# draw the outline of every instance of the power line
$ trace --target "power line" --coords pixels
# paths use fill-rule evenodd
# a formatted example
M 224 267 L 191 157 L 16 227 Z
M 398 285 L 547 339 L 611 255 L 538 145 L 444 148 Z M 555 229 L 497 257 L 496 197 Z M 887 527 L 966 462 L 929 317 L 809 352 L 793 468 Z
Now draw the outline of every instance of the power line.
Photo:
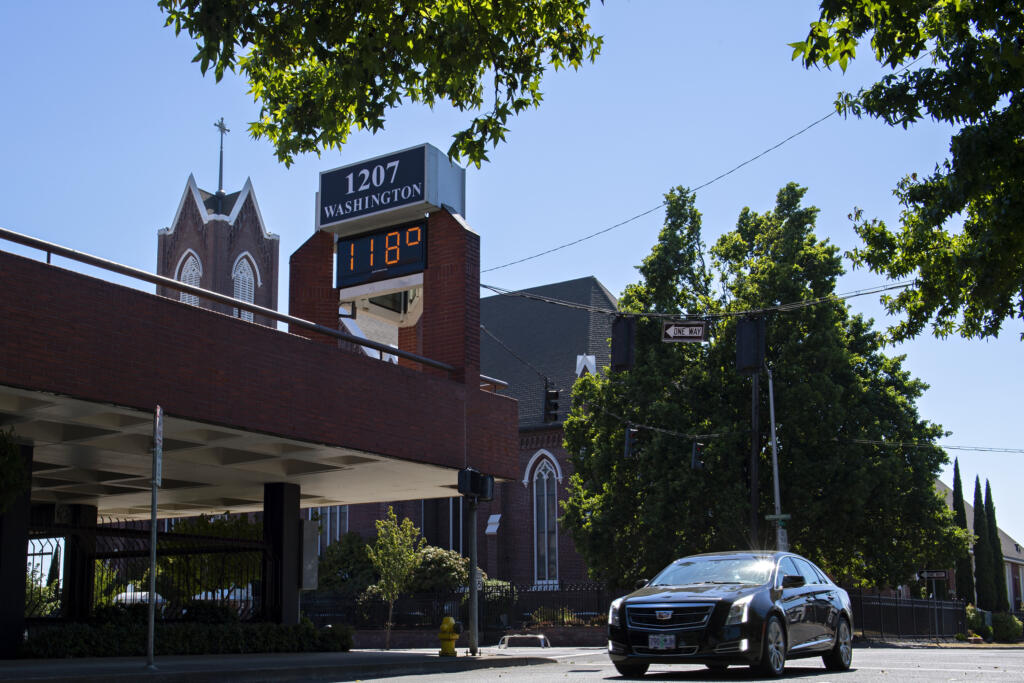
M 660 204 L 611 226 L 569 242 L 532 255 L 503 264 L 481 270 L 481 274 L 512 266 L 550 254 L 591 239 L 639 219 L 657 210 L 666 205 L 666 201 L 662 201 Z M 772 146 L 719 175 L 690 190 L 694 193 L 711 185 L 770 153 L 828 119 L 836 115 L 837 111 L 833 110 Z M 895 72 L 900 73 L 907 71 L 914 65 L 933 52 L 927 52 Z
M 903 442 L 887 440 L 853 439 L 842 439 L 850 443 L 898 448 L 939 448 L 945 450 L 950 450 L 1023 454 L 1024 449 L 1018 448 L 1006 448 L 975 446 L 954 445 L 934 443 L 908 442 Z
M 690 318 L 708 320 L 717 320 L 738 317 L 749 317 L 774 312 L 788 312 L 824 303 L 840 301 L 881 292 L 909 287 L 915 284 L 917 280 L 909 280 L 900 282 L 886 284 L 840 294 L 834 294 L 807 300 L 784 303 L 756 309 L 749 309 L 719 313 L 677 312 L 672 313 L 619 311 L 597 306 L 562 300 L 524 291 L 511 290 L 481 283 L 480 287 L 504 296 L 513 296 L 589 312 L 632 317 L 676 320 L 682 318 Z

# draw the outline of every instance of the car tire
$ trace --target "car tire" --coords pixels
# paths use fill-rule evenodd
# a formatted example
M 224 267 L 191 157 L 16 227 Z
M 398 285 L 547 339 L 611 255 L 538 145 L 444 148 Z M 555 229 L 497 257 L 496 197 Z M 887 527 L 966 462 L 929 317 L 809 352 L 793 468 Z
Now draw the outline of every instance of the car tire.
M 777 677 L 782 675 L 784 669 L 787 650 L 787 640 L 786 633 L 781 621 L 777 615 L 771 615 L 766 622 L 762 642 L 760 662 L 751 667 L 762 675 L 769 677 Z
M 614 662 L 614 665 L 619 674 L 628 678 L 638 678 L 643 676 L 648 669 L 649 665 L 648 663 L 627 662 Z
M 852 632 L 848 620 L 844 617 L 840 617 L 839 624 L 836 631 L 836 640 L 832 649 L 822 657 L 824 663 L 827 669 L 833 671 L 844 671 L 850 668 L 852 660 Z

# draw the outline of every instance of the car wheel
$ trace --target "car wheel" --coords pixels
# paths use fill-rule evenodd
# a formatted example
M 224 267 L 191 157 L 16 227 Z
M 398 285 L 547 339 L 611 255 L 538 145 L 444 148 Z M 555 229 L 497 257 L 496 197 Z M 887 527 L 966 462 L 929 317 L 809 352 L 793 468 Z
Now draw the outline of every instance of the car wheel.
M 774 677 L 780 676 L 784 671 L 787 648 L 786 633 L 778 616 L 773 615 L 768 618 L 765 628 L 762 643 L 761 661 L 752 667 L 762 675 Z
M 824 663 L 827 669 L 835 671 L 841 671 L 850 669 L 852 658 L 852 633 L 849 623 L 846 618 L 841 617 L 837 631 L 835 644 L 831 650 L 822 657 Z
M 642 677 L 648 669 L 649 665 L 648 663 L 627 662 L 614 662 L 614 665 L 621 676 L 632 678 Z

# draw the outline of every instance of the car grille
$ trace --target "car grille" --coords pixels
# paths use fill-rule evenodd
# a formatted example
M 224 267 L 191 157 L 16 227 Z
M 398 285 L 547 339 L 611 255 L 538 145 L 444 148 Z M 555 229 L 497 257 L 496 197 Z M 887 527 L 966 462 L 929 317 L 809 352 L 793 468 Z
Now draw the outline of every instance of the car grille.
M 697 654 L 699 648 L 695 645 L 691 646 L 681 646 L 675 649 L 665 650 L 656 650 L 646 647 L 634 646 L 633 651 L 638 654 L 661 655 L 672 655 L 691 656 Z
M 673 604 L 627 605 L 627 623 L 630 628 L 637 628 L 647 630 L 671 630 L 696 629 L 705 627 L 714 607 L 714 603 L 702 603 L 680 604 Z M 667 612 L 668 617 L 664 618 Z

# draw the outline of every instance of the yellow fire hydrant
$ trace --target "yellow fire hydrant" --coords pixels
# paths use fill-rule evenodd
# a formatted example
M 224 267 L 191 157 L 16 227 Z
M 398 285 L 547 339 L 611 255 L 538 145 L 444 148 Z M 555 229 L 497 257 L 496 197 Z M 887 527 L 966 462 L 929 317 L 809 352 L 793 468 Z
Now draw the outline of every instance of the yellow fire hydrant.
M 438 636 L 441 643 L 440 656 L 458 656 L 455 647 L 455 643 L 458 637 L 456 631 L 454 618 L 447 616 L 443 618 Z

